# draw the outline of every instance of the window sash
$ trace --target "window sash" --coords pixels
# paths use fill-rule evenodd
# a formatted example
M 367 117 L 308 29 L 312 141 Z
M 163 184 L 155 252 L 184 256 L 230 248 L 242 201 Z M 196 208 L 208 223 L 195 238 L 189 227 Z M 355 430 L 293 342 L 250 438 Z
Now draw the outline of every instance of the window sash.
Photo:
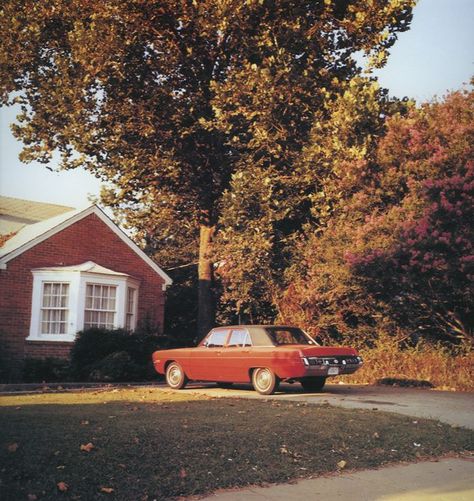
M 116 306 L 117 300 L 117 286 L 113 285 L 91 284 L 86 284 L 86 290 L 84 324 L 85 329 L 93 327 L 112 329 L 115 327 Z
M 135 303 L 136 289 L 129 287 L 127 289 L 126 316 L 125 314 L 125 329 L 130 330 L 133 328 L 135 312 Z
M 68 319 L 69 283 L 59 282 L 43 282 L 42 289 L 40 331 L 42 335 L 67 334 Z

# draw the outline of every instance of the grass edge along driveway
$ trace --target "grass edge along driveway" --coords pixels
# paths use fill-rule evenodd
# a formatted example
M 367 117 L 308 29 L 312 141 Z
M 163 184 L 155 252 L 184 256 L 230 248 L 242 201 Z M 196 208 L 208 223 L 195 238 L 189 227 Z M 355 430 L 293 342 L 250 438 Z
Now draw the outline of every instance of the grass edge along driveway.
M 284 482 L 350 469 L 371 468 L 394 462 L 411 461 L 474 449 L 474 432 L 433 421 L 413 418 L 372 410 L 354 410 L 278 400 L 214 399 L 185 391 L 175 392 L 164 389 L 135 388 L 129 389 L 0 397 L 0 498 L 4 500 L 79 499 L 157 500 L 212 492 L 217 489 Z

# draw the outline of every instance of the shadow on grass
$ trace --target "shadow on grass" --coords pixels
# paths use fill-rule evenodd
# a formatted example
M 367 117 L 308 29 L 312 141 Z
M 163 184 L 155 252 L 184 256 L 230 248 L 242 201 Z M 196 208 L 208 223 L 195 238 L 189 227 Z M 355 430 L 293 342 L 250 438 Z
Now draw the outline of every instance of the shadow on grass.
M 27 499 L 29 494 L 42 498 L 96 499 L 106 495 L 102 489 L 113 489 L 114 499 L 162 499 L 209 492 L 219 488 L 278 482 L 336 471 L 345 463 L 346 468 L 364 468 L 474 448 L 474 433 L 431 421 L 412 419 L 381 412 L 349 410 L 273 400 L 223 399 L 203 399 L 190 393 L 187 400 L 176 401 L 176 391 L 159 401 L 139 401 L 150 394 L 141 391 L 132 399 L 100 400 L 83 405 L 80 394 L 75 394 L 76 401 L 43 404 L 40 398 L 25 405 L 13 404 L 0 408 L 0 448 L 2 500 Z M 57 486 L 61 481 L 68 485 L 66 492 L 59 492 Z M 37 395 L 34 397 L 58 397 L 58 395 Z

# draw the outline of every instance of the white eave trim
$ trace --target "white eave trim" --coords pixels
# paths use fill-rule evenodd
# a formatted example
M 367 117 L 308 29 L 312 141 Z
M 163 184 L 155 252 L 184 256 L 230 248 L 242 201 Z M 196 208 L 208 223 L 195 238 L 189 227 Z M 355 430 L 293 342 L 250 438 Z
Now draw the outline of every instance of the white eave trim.
M 153 261 L 96 205 L 93 205 L 81 211 L 71 211 L 71 213 L 66 213 L 62 215 L 65 219 L 49 229 L 20 246 L 4 256 L 0 260 L 0 269 L 6 269 L 8 262 L 59 232 L 65 229 L 89 215 L 94 214 L 105 224 L 133 251 L 145 262 L 164 280 L 163 289 L 172 284 L 172 279 Z

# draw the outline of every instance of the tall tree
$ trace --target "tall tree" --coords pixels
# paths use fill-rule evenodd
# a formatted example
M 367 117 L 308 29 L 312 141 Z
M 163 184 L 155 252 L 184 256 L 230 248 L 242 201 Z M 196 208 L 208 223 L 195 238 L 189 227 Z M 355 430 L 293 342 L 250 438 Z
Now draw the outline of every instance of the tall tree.
M 0 8 L 1 45 L 0 50 L 0 93 L 3 104 L 20 103 L 23 109 L 14 132 L 25 144 L 21 159 L 49 162 L 53 151 L 60 151 L 63 168 L 83 167 L 116 185 L 114 203 L 140 207 L 151 191 L 165 198 L 168 194 L 190 213 L 182 214 L 187 221 L 196 221 L 199 229 L 200 334 L 213 323 L 212 291 L 213 267 L 209 252 L 222 205 L 222 194 L 230 188 L 231 174 L 256 169 L 292 173 L 294 159 L 308 141 L 316 117 L 324 101 L 340 94 L 343 83 L 361 71 L 352 56 L 360 50 L 370 55 L 375 64 L 382 64 L 388 48 L 395 42 L 397 32 L 408 29 L 414 0 L 280 0 L 159 0 L 55 0 L 34 3 L 28 0 L 4 0 Z

